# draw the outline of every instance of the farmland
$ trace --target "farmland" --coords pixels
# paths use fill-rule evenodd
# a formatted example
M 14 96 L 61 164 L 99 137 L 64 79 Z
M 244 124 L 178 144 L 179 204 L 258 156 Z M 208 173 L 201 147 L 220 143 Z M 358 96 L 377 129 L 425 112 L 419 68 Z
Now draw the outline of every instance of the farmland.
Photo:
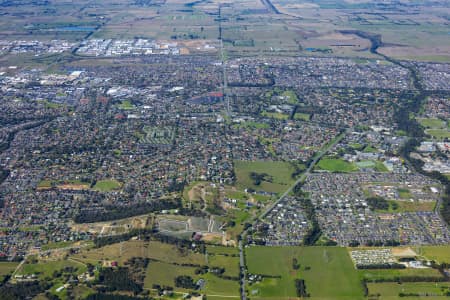
M 249 273 L 268 275 L 281 276 L 281 278 L 265 278 L 262 282 L 249 286 L 249 294 L 256 294 L 261 298 L 276 298 L 281 299 L 295 296 L 295 289 L 294 282 L 295 278 L 301 278 L 305 280 L 306 289 L 311 295 L 311 299 L 363 299 L 363 292 L 355 269 L 345 248 L 309 247 L 272 247 L 268 248 L 260 247 L 249 247 L 246 251 L 246 256 Z M 292 270 L 292 262 L 293 258 L 297 258 L 301 267 L 297 270 Z
M 358 274 L 361 279 L 364 279 L 370 282 L 373 281 L 381 280 L 395 281 L 399 278 L 421 277 L 430 278 L 428 277 L 439 278 L 443 277 L 442 276 L 437 269 L 425 268 L 423 269 L 399 269 L 395 270 L 395 269 L 390 270 L 386 269 L 366 270 L 358 270 Z
M 442 245 L 440 246 L 419 246 L 415 248 L 417 248 L 417 252 L 422 256 L 428 258 L 426 259 L 434 260 L 439 263 L 450 263 L 450 246 L 448 245 Z
M 417 295 L 423 295 L 428 299 L 438 300 L 439 299 L 448 299 L 445 295 L 450 289 L 450 284 L 447 282 L 433 283 L 435 282 L 425 282 L 403 283 L 400 284 L 388 282 L 390 283 L 369 283 L 368 286 L 369 291 L 369 295 L 374 295 L 379 294 L 380 296 L 376 298 L 382 300 L 398 299 L 401 293 L 406 294 L 414 294 L 418 296 L 407 297 L 407 299 L 422 299 Z
M 196 271 L 200 266 L 207 266 L 210 268 L 224 268 L 223 275 L 232 278 L 238 278 L 239 272 L 237 252 L 236 248 L 216 246 L 208 246 L 208 255 L 205 255 L 187 250 L 182 251 L 174 245 L 157 242 L 129 241 L 122 243 L 114 244 L 95 249 L 87 249 L 78 254 L 72 256 L 73 259 L 80 262 L 96 265 L 105 261 L 116 261 L 121 265 L 133 257 L 142 257 L 149 258 L 150 262 L 145 273 L 144 288 L 148 289 L 152 289 L 154 285 L 167 286 L 174 286 L 174 281 L 177 276 L 186 275 L 191 277 L 196 281 L 202 278 L 206 281 L 205 288 L 201 291 L 206 294 L 217 295 L 234 296 L 238 295 L 239 285 L 236 280 L 226 279 L 217 276 L 211 273 L 201 274 L 197 274 Z M 181 288 L 174 289 L 179 292 L 184 292 L 189 290 Z

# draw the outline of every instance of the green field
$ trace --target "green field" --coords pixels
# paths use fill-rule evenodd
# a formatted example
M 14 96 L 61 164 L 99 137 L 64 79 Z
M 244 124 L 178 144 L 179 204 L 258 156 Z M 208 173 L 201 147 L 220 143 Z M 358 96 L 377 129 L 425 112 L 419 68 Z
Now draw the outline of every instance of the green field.
M 434 260 L 439 263 L 444 263 L 442 262 L 450 263 L 450 245 L 444 245 L 440 246 L 423 246 L 417 247 L 415 248 L 416 252 L 422 256 L 426 257 L 427 259 Z
M 237 254 L 237 249 L 232 247 L 208 246 L 208 252 L 213 253 L 208 256 L 190 251 L 181 251 L 174 245 L 162 243 L 154 241 L 149 242 L 137 241 L 129 241 L 121 244 L 114 244 L 95 249 L 86 249 L 72 256 L 75 260 L 96 265 L 103 260 L 116 261 L 121 265 L 126 261 L 133 257 L 146 257 L 152 259 L 148 266 L 144 283 L 144 287 L 150 289 L 155 284 L 170 286 L 175 287 L 174 284 L 175 277 L 182 275 L 189 275 L 195 280 L 202 278 L 207 282 L 203 292 L 213 295 L 238 296 L 239 292 L 239 284 L 237 281 L 222 279 L 210 273 L 199 275 L 195 274 L 196 266 L 204 266 L 225 268 L 224 276 L 239 277 L 239 258 L 230 254 Z M 177 291 L 187 291 L 183 289 L 176 288 Z
M 267 117 L 280 120 L 286 120 L 290 117 L 288 116 L 290 115 L 277 112 L 267 112 L 265 111 L 261 113 L 261 116 Z
M 416 276 L 421 277 L 435 277 L 437 278 L 442 276 L 437 269 L 427 268 L 423 269 L 381 269 L 359 270 L 357 271 L 361 279 L 366 279 L 369 281 L 381 279 L 390 280 L 394 281 L 399 277 L 412 277 Z
M 207 248 L 207 252 L 213 254 L 232 255 L 239 255 L 239 250 L 235 247 L 228 247 L 220 246 L 208 245 Z
M 101 180 L 97 181 L 93 188 L 94 190 L 106 192 L 115 190 L 120 189 L 121 185 L 119 182 L 113 179 L 108 179 L 110 180 Z
M 161 262 L 150 262 L 147 270 L 147 274 L 145 278 L 144 285 L 145 288 L 152 288 L 152 284 L 158 284 L 162 286 L 170 286 L 174 287 L 174 281 L 175 277 L 182 275 L 186 275 L 191 276 L 193 279 L 195 275 L 195 267 L 185 267 L 174 265 L 169 263 Z
M 233 125 L 234 128 L 247 128 L 256 129 L 269 128 L 269 124 L 265 123 L 258 122 L 252 121 L 244 121 L 246 122 L 241 122 Z
M 35 274 L 42 279 L 48 277 L 52 277 L 54 271 L 62 270 L 66 267 L 73 267 L 77 269 L 77 274 L 80 274 L 86 271 L 86 266 L 81 263 L 76 262 L 71 260 L 58 260 L 54 261 L 46 261 L 35 263 L 36 264 L 27 263 L 21 266 L 21 267 L 16 274 L 23 275 L 28 275 Z
M 430 135 L 437 139 L 441 139 L 450 138 L 450 131 L 446 129 L 429 129 L 425 131 L 425 132 Z
M 366 160 L 367 161 L 362 161 L 356 162 L 357 167 L 362 168 L 370 168 L 375 170 L 378 172 L 388 172 L 388 170 L 386 166 L 380 161 L 376 161 Z
M 248 188 L 252 188 L 255 190 L 279 193 L 287 190 L 290 184 L 294 183 L 294 179 L 290 176 L 294 172 L 294 168 L 289 163 L 278 161 L 254 161 L 250 162 L 246 161 L 234 161 L 234 164 L 238 187 L 243 189 Z M 266 173 L 272 178 L 272 182 L 262 181 L 260 185 L 255 185 L 251 177 L 250 176 L 251 172 L 262 173 Z
M 180 288 L 174 286 L 174 281 L 177 276 L 184 275 L 190 276 L 196 281 L 201 278 L 205 280 L 206 284 L 204 288 L 201 292 L 206 294 L 227 296 L 238 296 L 239 292 L 239 285 L 238 281 L 226 280 L 218 277 L 210 273 L 198 275 L 195 274 L 195 267 L 175 265 L 164 262 L 150 262 L 145 279 L 144 284 L 145 288 L 151 289 L 154 284 L 158 284 L 162 286 L 172 286 L 178 291 L 186 291 L 186 289 Z
M 291 90 L 287 90 L 282 93 L 282 97 L 283 96 L 287 99 L 288 103 L 293 104 L 298 104 L 298 98 L 295 92 Z
M 18 265 L 18 263 L 16 262 L 0 262 L 0 279 L 1 281 L 4 277 L 5 276 L 12 273 Z
M 135 108 L 135 105 L 129 100 L 125 100 L 121 102 L 118 106 L 120 109 L 125 110 L 131 110 Z
M 377 149 L 370 145 L 367 145 L 363 150 L 364 153 L 376 153 L 377 151 Z
M 410 199 L 412 196 L 411 191 L 409 189 L 405 188 L 399 188 L 397 189 L 399 197 L 403 199 Z
M 246 249 L 246 259 L 249 273 L 254 274 L 278 275 L 282 278 L 265 279 L 261 282 L 248 287 L 250 295 L 255 295 L 260 298 L 285 299 L 289 297 L 295 297 L 296 293 L 294 283 L 294 278 L 300 278 L 305 280 L 306 288 L 307 292 L 311 294 L 311 299 L 363 299 L 363 291 L 356 271 L 346 249 L 338 247 L 259 247 L 256 246 Z M 299 270 L 292 270 L 292 260 L 294 257 L 298 259 L 300 266 Z
M 400 298 L 399 293 L 410 294 L 429 294 L 429 296 L 417 297 L 403 297 L 406 299 L 448 299 L 448 297 L 443 296 L 445 292 L 449 291 L 450 287 L 450 283 L 446 282 L 441 282 L 437 283 L 431 282 L 424 282 L 404 283 L 400 284 L 387 282 L 388 283 L 369 283 L 368 286 L 369 291 L 369 295 L 374 295 L 378 294 L 381 296 L 376 299 L 383 300 L 392 300 Z
M 239 276 L 239 257 L 226 256 L 222 255 L 209 255 L 208 258 L 208 265 L 212 267 L 220 267 L 225 268 L 225 272 L 224 273 L 226 276 L 237 277 Z
M 416 201 L 412 202 L 410 201 L 406 201 L 388 200 L 389 205 L 389 209 L 387 211 L 392 213 L 401 212 L 405 212 L 426 211 L 432 211 L 435 207 L 436 202 L 432 201 Z M 382 212 L 387 212 L 385 211 L 379 211 Z
M 298 113 L 298 112 L 294 115 L 294 119 L 298 120 L 309 121 L 310 119 L 310 115 L 305 113 Z
M 442 129 L 446 127 L 446 125 L 444 121 L 436 118 L 419 118 L 418 120 L 421 125 L 426 128 L 438 129 Z
M 342 159 L 324 158 L 325 159 L 321 159 L 317 165 L 317 169 L 324 170 L 332 172 L 350 172 L 357 171 L 358 167 L 354 164 L 343 160 Z

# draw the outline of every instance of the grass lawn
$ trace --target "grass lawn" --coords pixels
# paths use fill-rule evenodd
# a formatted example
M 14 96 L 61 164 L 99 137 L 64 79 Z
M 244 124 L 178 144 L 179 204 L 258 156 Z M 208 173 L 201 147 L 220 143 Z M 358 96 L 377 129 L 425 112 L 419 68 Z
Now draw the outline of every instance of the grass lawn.
M 250 295 L 256 291 L 257 297 L 264 298 L 281 299 L 296 296 L 294 280 L 300 278 L 305 280 L 306 288 L 307 292 L 311 294 L 311 299 L 364 299 L 363 292 L 357 273 L 346 249 L 339 247 L 260 247 L 254 246 L 246 249 L 246 256 L 248 271 L 253 274 L 279 275 L 282 278 L 269 279 L 265 279 L 259 284 L 248 287 Z M 292 270 L 292 258 L 297 258 L 300 265 L 300 270 Z
M 360 151 L 364 148 L 364 145 L 357 143 L 352 143 L 348 145 L 353 149 Z
M 362 161 L 356 162 L 356 165 L 360 168 L 369 168 L 373 169 L 378 172 L 387 172 L 389 171 L 385 165 L 381 162 L 380 161 L 364 160 L 366 161 Z
M 223 273 L 227 276 L 239 277 L 239 257 L 226 256 L 222 255 L 211 255 L 209 256 L 208 257 L 208 265 L 212 266 L 213 267 L 218 267 L 225 268 L 225 272 Z
M 418 120 L 421 125 L 426 128 L 438 129 L 442 129 L 445 128 L 445 124 L 446 125 L 444 121 L 436 118 L 419 118 Z
M 284 120 L 286 120 L 290 117 L 288 116 L 290 115 L 276 112 L 267 112 L 265 111 L 261 113 L 261 115 L 267 117 L 275 119 Z
M 405 212 L 426 211 L 432 211 L 434 208 L 436 203 L 433 201 L 420 202 L 418 201 L 410 202 L 412 201 L 404 201 L 388 200 L 389 204 L 389 207 L 388 212 L 396 213 L 397 212 Z M 393 209 L 393 205 L 396 205 L 396 209 Z M 385 212 L 387 211 L 382 211 Z
M 42 180 L 38 183 L 37 187 L 40 188 L 51 188 L 52 184 L 53 181 L 49 180 Z
M 431 129 L 424 131 L 428 134 L 434 137 L 434 138 L 441 139 L 450 138 L 450 131 L 446 129 Z
M 93 188 L 94 190 L 106 192 L 115 190 L 120 189 L 121 185 L 122 184 L 113 179 L 109 179 L 107 180 L 101 180 L 97 181 Z
M 0 262 L 0 279 L 1 279 L 5 276 L 13 272 L 19 263 L 15 262 Z
M 409 189 L 405 188 L 398 188 L 398 191 L 397 189 L 400 198 L 405 199 L 409 199 L 413 196 L 412 195 Z
M 226 218 L 226 221 L 231 220 L 235 221 L 235 226 L 227 228 L 227 235 L 229 235 L 230 239 L 235 239 L 236 241 L 237 237 L 243 232 L 245 222 L 250 219 L 252 215 L 249 211 L 238 209 L 234 209 L 232 210 L 228 210 Z
M 75 299 L 84 299 L 91 294 L 94 294 L 95 292 L 94 290 L 86 286 L 80 285 L 78 285 L 73 287 L 73 292 L 75 296 Z
M 195 267 L 187 267 L 174 265 L 169 263 L 159 262 L 150 262 L 147 268 L 147 273 L 144 282 L 144 288 L 152 288 L 152 284 L 158 284 L 162 286 L 171 286 L 175 288 L 174 284 L 174 280 L 177 276 L 186 275 L 191 276 L 193 279 L 195 276 Z
M 254 190 L 279 193 L 284 191 L 295 181 L 291 176 L 295 169 L 288 163 L 279 161 L 254 161 L 250 162 L 246 161 L 234 161 L 234 164 L 238 187 L 243 189 L 248 188 L 253 188 Z M 272 178 L 272 182 L 262 181 L 260 185 L 254 185 L 254 181 L 250 176 L 251 172 L 255 172 L 259 174 L 266 173 Z
M 125 110 L 131 110 L 135 108 L 135 106 L 130 102 L 132 101 L 126 100 L 124 101 L 122 101 L 120 105 L 118 105 L 119 108 Z
M 282 93 L 282 96 L 286 97 L 287 100 L 289 104 L 298 104 L 298 98 L 295 92 L 291 90 L 287 90 Z
M 364 153 L 376 153 L 377 151 L 377 149 L 370 145 L 366 146 L 363 150 Z
M 72 241 L 63 241 L 59 242 L 55 242 L 46 244 L 42 246 L 42 250 L 47 250 L 52 249 L 63 248 L 71 246 L 71 245 L 75 243 Z
M 415 276 L 422 277 L 442 277 L 438 270 L 430 268 L 426 268 L 424 269 L 379 269 L 361 270 L 357 270 L 358 273 L 361 279 L 364 278 L 370 280 L 383 279 L 394 280 L 398 277 L 411 277 Z
M 209 294 L 214 295 L 235 296 L 239 296 L 239 282 L 237 281 L 228 280 L 222 279 L 212 274 L 209 273 L 204 275 L 196 277 L 198 278 L 202 278 L 206 280 L 206 286 L 202 291 L 207 295 Z M 208 295 L 208 299 L 210 298 Z
M 310 119 L 310 115 L 305 113 L 301 113 L 297 112 L 294 116 L 294 119 L 298 120 L 309 121 Z
M 317 165 L 318 170 L 319 169 L 324 170 L 332 172 L 350 172 L 357 171 L 358 167 L 354 164 L 341 159 L 323 158 L 325 159 L 321 159 Z
M 450 283 L 446 282 L 441 282 L 437 283 L 431 282 L 422 282 L 404 283 L 400 284 L 396 283 L 387 282 L 385 283 L 368 283 L 369 294 L 380 294 L 380 297 L 376 299 L 385 300 L 398 299 L 400 293 L 410 294 L 408 293 L 417 294 L 423 294 L 427 293 L 432 294 L 437 296 L 427 296 L 422 298 L 418 297 L 406 297 L 406 299 L 449 299 L 443 296 L 443 292 L 447 291 L 450 287 Z
M 250 128 L 254 129 L 269 128 L 269 126 L 267 123 L 263 123 L 251 121 L 245 121 L 247 122 L 243 122 L 236 124 L 234 124 L 233 127 L 238 128 Z
M 161 262 L 150 262 L 144 282 L 144 287 L 151 289 L 154 283 L 163 286 L 172 286 L 177 291 L 187 291 L 186 289 L 175 287 L 174 281 L 177 276 L 186 275 L 192 277 L 196 281 L 202 277 L 206 282 L 205 288 L 200 291 L 202 293 L 214 295 L 231 296 L 239 296 L 239 282 L 237 281 L 226 280 L 209 273 L 200 275 L 195 275 L 195 267 L 180 266 Z
M 431 260 L 434 260 L 439 263 L 444 263 L 442 262 L 450 263 L 450 245 L 442 245 L 440 246 L 423 246 L 417 247 L 414 249 L 418 254 L 427 258 Z
M 234 247 L 217 246 L 213 245 L 207 245 L 207 252 L 213 254 L 232 255 L 239 255 L 239 252 L 238 248 Z
M 61 270 L 67 267 L 73 267 L 78 269 L 77 273 L 80 274 L 87 270 L 85 266 L 80 263 L 75 262 L 70 260 L 59 260 L 57 261 L 51 261 L 39 262 L 35 264 L 26 264 L 22 265 L 17 274 L 22 275 L 26 275 L 37 274 L 39 278 L 52 277 L 53 272 L 57 270 Z

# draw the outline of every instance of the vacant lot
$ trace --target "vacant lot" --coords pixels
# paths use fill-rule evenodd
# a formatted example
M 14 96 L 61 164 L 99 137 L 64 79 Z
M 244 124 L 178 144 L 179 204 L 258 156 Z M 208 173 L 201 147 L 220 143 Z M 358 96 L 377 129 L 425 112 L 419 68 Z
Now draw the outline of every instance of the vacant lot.
M 295 169 L 288 163 L 279 161 L 256 161 L 252 162 L 242 161 L 235 161 L 234 163 L 238 187 L 243 189 L 247 188 L 251 188 L 255 190 L 279 193 L 284 191 L 295 181 L 291 176 Z M 259 185 L 255 185 L 254 181 L 251 177 L 252 172 L 260 174 L 267 174 L 266 179 L 262 181 Z
M 146 257 L 164 262 L 184 264 L 190 264 L 205 265 L 205 256 L 200 254 L 191 252 L 180 252 L 174 245 L 157 242 L 129 241 L 110 245 L 96 249 L 89 249 L 81 251 L 82 252 L 73 256 L 73 257 L 82 261 L 94 264 L 102 260 L 111 260 L 118 261 L 119 264 L 133 257 Z
M 251 247 L 246 250 L 246 256 L 249 272 L 253 274 L 264 274 L 268 275 L 281 276 L 281 278 L 276 278 L 264 279 L 262 283 L 254 285 L 249 287 L 249 292 L 257 295 L 261 298 L 271 297 L 274 299 L 281 299 L 296 296 L 294 281 L 297 277 L 305 280 L 306 288 L 307 292 L 311 294 L 311 299 L 363 299 L 363 292 L 355 269 L 345 248 L 335 247 Z M 293 258 L 297 258 L 300 268 L 297 270 L 293 270 L 292 265 Z

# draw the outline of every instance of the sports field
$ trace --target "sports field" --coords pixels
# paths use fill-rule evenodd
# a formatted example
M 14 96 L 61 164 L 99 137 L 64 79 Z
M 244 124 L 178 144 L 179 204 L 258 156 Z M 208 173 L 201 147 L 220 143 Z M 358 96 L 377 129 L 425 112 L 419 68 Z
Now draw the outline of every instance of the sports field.
M 119 182 L 113 179 L 107 179 L 105 180 L 101 180 L 97 181 L 93 188 L 95 190 L 106 192 L 115 190 L 120 189 L 121 185 Z
M 354 164 L 343 160 L 342 159 L 324 158 L 325 159 L 321 159 L 317 165 L 317 169 L 324 170 L 332 172 L 345 172 L 343 173 L 357 171 L 358 167 Z

